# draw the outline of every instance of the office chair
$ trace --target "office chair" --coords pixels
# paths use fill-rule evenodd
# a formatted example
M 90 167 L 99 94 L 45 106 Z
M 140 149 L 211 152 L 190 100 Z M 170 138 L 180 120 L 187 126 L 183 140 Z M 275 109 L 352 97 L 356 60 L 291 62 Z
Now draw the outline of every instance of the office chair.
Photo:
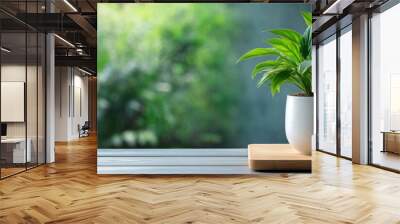
M 85 122 L 80 128 L 80 125 L 78 125 L 79 137 L 79 138 L 84 137 L 90 136 L 89 135 L 90 125 L 89 121 L 85 121 Z

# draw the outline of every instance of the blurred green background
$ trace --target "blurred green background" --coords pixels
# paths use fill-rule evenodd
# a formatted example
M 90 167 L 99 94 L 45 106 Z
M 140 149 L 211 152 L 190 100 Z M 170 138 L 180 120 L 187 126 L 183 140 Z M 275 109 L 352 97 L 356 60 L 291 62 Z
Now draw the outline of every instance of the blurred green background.
M 257 60 L 236 64 L 236 60 L 245 52 L 256 47 L 266 47 L 265 40 L 272 36 L 266 31 L 276 28 L 290 28 L 302 32 L 305 28 L 301 15 L 302 11 L 311 10 L 307 4 L 265 4 L 247 3 L 157 4 L 153 3 L 141 4 L 114 4 L 106 3 L 98 5 L 98 140 L 99 148 L 244 148 L 250 143 L 285 143 L 284 117 L 286 94 L 298 91 L 292 86 L 284 87 L 279 95 L 272 97 L 267 87 L 256 88 L 256 80 L 252 80 L 250 73 Z

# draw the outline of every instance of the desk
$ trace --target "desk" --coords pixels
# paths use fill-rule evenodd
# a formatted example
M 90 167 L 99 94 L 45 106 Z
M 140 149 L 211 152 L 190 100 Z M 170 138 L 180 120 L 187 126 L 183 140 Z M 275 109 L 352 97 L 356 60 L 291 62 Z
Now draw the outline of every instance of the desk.
M 2 151 L 2 155 L 4 153 L 3 152 L 7 152 L 5 154 L 12 154 L 12 158 L 11 155 L 9 156 L 10 158 L 5 160 L 7 160 L 11 163 L 22 163 L 31 162 L 31 146 L 32 142 L 30 138 L 27 139 L 27 143 L 26 152 L 25 149 L 25 138 L 4 138 L 6 139 L 1 139 Z M 10 150 L 10 146 L 12 147 Z
M 393 153 L 400 154 L 400 132 L 398 131 L 385 131 L 381 132 L 383 135 L 383 148 L 382 152 L 389 152 Z

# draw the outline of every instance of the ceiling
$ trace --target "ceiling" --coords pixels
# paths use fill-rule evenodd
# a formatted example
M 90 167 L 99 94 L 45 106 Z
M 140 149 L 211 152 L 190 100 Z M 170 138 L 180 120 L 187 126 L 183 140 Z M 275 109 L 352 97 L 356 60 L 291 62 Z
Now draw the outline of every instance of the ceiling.
M 59 35 L 55 38 L 56 50 L 56 65 L 62 65 L 77 66 L 84 67 L 91 71 L 96 72 L 97 16 L 97 3 L 105 3 L 154 2 L 147 0 L 142 1 L 122 0 L 17 0 L 1 0 L 0 5 L 0 14 L 1 28 L 3 32 L 8 33 L 5 38 L 9 38 L 19 42 L 18 33 L 28 28 L 35 31 L 46 32 L 53 32 Z M 313 33 L 315 37 L 337 20 L 341 18 L 345 14 L 337 14 L 333 15 L 324 13 L 324 11 L 334 5 L 336 1 L 343 4 L 336 4 L 343 8 L 344 11 L 350 8 L 357 11 L 357 7 L 365 8 L 371 6 L 371 4 L 380 4 L 387 0 L 268 0 L 264 1 L 252 0 L 250 2 L 291 3 L 311 3 L 314 17 Z M 224 0 L 204 0 L 201 2 L 224 2 Z M 171 0 L 156 0 L 155 2 L 178 2 Z M 245 0 L 231 0 L 228 2 L 249 2 Z M 199 2 L 195 0 L 187 0 L 190 2 Z
M 124 3 L 147 2 L 154 2 L 147 0 L 142 1 L 122 0 L 27 0 L 1 0 L 0 5 L 0 15 L 2 32 L 7 33 L 3 38 L 8 38 L 7 42 L 14 41 L 13 46 L 9 45 L 13 48 L 13 54 L 17 59 L 19 54 L 24 56 L 24 38 L 20 39 L 23 35 L 19 33 L 28 27 L 34 31 L 45 32 L 52 32 L 56 33 L 55 43 L 56 65 L 63 66 L 79 66 L 96 74 L 97 40 L 97 3 Z M 309 0 L 265 0 L 267 1 L 252 0 L 252 2 L 264 2 L 281 3 L 285 2 L 296 3 L 300 3 L 309 2 Z M 224 2 L 224 0 L 202 0 L 208 2 Z M 156 0 L 155 2 L 176 2 L 172 0 Z M 245 0 L 230 0 L 230 2 L 250 2 Z M 189 2 L 199 2 L 195 0 L 189 0 Z M 32 51 L 28 46 L 28 52 Z

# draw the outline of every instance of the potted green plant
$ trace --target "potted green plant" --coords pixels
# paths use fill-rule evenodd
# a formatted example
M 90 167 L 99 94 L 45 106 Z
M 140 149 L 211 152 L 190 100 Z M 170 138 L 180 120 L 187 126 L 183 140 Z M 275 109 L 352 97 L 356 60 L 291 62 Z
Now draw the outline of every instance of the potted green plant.
M 291 29 L 276 29 L 269 31 L 277 36 L 266 41 L 269 47 L 252 49 L 239 58 L 238 62 L 257 57 L 264 57 L 268 56 L 269 59 L 262 61 L 255 65 L 252 72 L 252 77 L 256 78 L 261 74 L 260 78 L 257 85 L 259 87 L 267 83 L 273 96 L 279 92 L 282 85 L 287 84 L 293 84 L 301 91 L 287 96 L 285 118 L 285 130 L 288 141 L 294 148 L 304 154 L 311 154 L 311 140 L 313 132 L 313 104 L 311 56 L 312 48 L 312 15 L 308 12 L 303 12 L 302 16 L 307 26 L 303 34 Z M 272 55 L 273 59 L 270 59 Z

